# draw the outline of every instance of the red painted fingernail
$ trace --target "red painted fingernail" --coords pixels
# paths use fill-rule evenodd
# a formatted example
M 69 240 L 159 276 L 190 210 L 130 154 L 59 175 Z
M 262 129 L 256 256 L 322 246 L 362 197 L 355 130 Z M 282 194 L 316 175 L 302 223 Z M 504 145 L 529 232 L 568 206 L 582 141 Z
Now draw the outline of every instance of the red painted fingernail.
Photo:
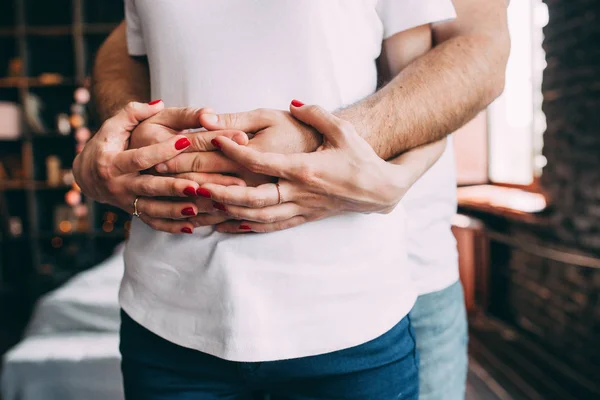
M 207 198 L 211 198 L 211 194 L 210 191 L 204 188 L 198 188 L 196 192 L 198 196 L 204 197 Z
M 215 139 L 212 139 L 211 141 L 212 145 L 220 149 L 221 148 L 221 144 Z
M 181 214 L 187 216 L 192 216 L 196 215 L 196 213 L 192 207 L 187 207 L 181 210 Z
M 190 141 L 186 138 L 180 138 L 175 144 L 176 151 L 177 150 L 181 150 L 186 148 L 190 146 L 191 145 Z
M 242 225 L 239 226 L 239 229 L 242 230 L 251 230 L 252 228 L 250 226 L 242 224 Z
M 191 187 L 186 187 L 183 192 L 186 196 L 193 197 L 197 197 L 198 195 L 195 188 L 194 190 L 194 187 L 189 186 Z
M 225 205 L 222 204 L 217 202 L 213 202 L 213 206 L 214 208 L 224 212 L 228 211 L 227 210 L 225 206 Z
M 295 107 L 300 107 L 304 106 L 304 103 L 298 100 L 294 99 L 295 100 L 292 100 L 291 104 Z
M 192 234 L 192 229 L 189 228 L 189 227 L 185 227 L 181 229 L 181 232 L 184 233 L 188 234 Z
M 162 100 L 160 99 L 156 99 L 158 100 L 154 100 L 148 103 L 148 105 L 155 105 L 161 102 Z

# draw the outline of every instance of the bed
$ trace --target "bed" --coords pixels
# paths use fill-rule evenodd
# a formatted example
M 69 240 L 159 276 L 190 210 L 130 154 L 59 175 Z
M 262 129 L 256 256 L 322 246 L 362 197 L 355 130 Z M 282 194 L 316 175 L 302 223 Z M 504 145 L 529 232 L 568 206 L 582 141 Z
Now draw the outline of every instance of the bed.
M 23 340 L 4 355 L 1 382 L 2 400 L 90 400 L 123 399 L 120 369 L 120 357 L 118 349 L 119 310 L 117 294 L 120 280 L 123 273 L 123 250 L 120 246 L 111 257 L 95 267 L 78 275 L 61 287 L 43 297 L 37 304 Z

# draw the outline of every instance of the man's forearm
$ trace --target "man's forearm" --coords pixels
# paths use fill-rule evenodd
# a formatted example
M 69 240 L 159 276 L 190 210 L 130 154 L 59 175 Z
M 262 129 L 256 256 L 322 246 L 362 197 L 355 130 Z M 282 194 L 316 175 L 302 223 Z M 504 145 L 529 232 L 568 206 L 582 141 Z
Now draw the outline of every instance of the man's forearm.
M 101 47 L 98 52 L 94 67 L 92 91 L 95 104 L 99 117 L 103 121 L 109 118 L 131 101 L 148 102 L 150 95 L 149 70 L 146 62 L 132 58 L 128 52 L 126 38 L 126 27 L 124 22 L 114 30 Z
M 505 70 L 510 44 L 506 24 L 506 3 L 502 0 L 492 0 L 485 2 L 474 0 L 455 0 L 458 17 L 455 21 L 446 23 L 437 35 L 443 42 L 405 68 L 390 82 L 379 91 L 360 102 L 336 113 L 339 117 L 350 121 L 383 159 L 388 159 L 409 149 L 438 140 L 458 129 L 491 103 L 503 91 Z

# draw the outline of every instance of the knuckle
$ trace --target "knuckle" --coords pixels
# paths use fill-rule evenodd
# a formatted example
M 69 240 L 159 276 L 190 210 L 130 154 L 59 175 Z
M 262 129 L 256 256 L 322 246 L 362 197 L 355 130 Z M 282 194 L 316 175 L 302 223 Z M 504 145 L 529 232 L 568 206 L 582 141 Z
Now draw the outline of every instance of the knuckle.
M 304 164 L 299 168 L 298 172 L 298 176 L 301 182 L 302 182 L 308 185 L 311 185 L 315 183 L 317 179 L 317 172 L 314 167 L 310 166 L 311 165 Z
M 147 168 L 147 162 L 144 156 L 141 152 L 137 151 L 135 151 L 131 156 L 131 162 L 133 166 L 137 169 L 142 170 Z
M 139 195 L 146 196 L 151 196 L 153 193 L 152 186 L 150 182 L 146 181 L 143 181 L 139 183 L 138 190 Z
M 121 193 L 121 189 L 118 184 L 117 184 L 113 181 L 107 181 L 105 185 L 106 190 L 110 196 L 115 197 L 117 196 Z
M 206 150 L 207 146 L 207 140 L 204 134 L 194 134 L 187 136 L 191 143 L 191 146 L 194 150 L 199 151 Z
M 98 160 L 98 164 L 96 170 L 97 170 L 97 174 L 101 181 L 110 181 L 112 177 L 112 170 L 109 164 L 106 163 L 102 160 Z
M 238 115 L 234 113 L 230 113 L 232 114 L 227 114 L 220 116 L 222 117 L 222 121 L 227 127 L 236 126 L 239 119 Z
M 248 201 L 249 199 L 249 205 L 254 208 L 261 208 L 265 206 L 266 205 L 266 201 L 262 196 L 256 195 L 250 195 Z
M 260 211 L 257 215 L 257 219 L 261 222 L 268 224 L 270 224 L 276 222 L 277 218 L 272 214 L 266 211 Z
M 172 207 L 171 206 L 167 214 L 170 219 L 178 219 L 182 218 L 181 209 L 179 209 L 175 206 Z
M 204 166 L 204 163 L 201 156 L 199 155 L 195 155 L 192 162 L 192 171 L 202 171 Z
M 316 114 L 320 113 L 321 111 L 320 107 L 316 105 L 309 105 L 304 107 L 309 113 Z
M 130 123 L 135 124 L 137 124 L 137 120 L 135 117 L 135 112 L 137 108 L 137 103 L 135 102 L 128 102 L 124 108 L 124 110 Z

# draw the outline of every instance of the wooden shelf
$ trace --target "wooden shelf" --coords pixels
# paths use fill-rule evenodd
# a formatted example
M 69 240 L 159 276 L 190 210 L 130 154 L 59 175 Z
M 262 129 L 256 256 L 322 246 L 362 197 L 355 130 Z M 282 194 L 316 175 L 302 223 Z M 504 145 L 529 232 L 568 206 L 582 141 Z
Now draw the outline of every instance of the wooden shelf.
M 68 78 L 62 77 L 58 79 L 54 80 L 48 80 L 48 78 L 32 77 L 8 77 L 4 78 L 0 78 L 0 88 L 27 88 L 50 87 L 71 86 L 75 86 L 77 82 L 74 78 Z
M 54 130 L 58 113 L 69 113 L 74 102 L 73 91 L 77 86 L 85 86 L 93 63 L 94 54 L 104 39 L 124 19 L 122 0 L 66 0 L 57 6 L 47 2 L 35 2 L 27 0 L 11 0 L 12 8 L 0 7 L 14 16 L 2 15 L 2 23 L 11 24 L 0 27 L 0 94 L 4 100 L 16 103 L 22 108 L 31 93 L 39 97 L 44 107 L 40 111 L 40 118 L 50 131 L 39 135 L 24 126 L 21 137 L 0 141 L 3 165 L 7 170 L 20 169 L 25 179 L 0 180 L 0 224 L 7 226 L 6 216 L 19 218 L 25 234 L 17 238 L 0 234 L 0 286 L 14 283 L 2 280 L 2 270 L 6 267 L 20 271 L 18 278 L 26 287 L 24 292 L 30 300 L 62 283 L 71 274 L 61 275 L 50 268 L 40 268 L 45 263 L 53 263 L 53 256 L 63 256 L 65 248 L 50 248 L 52 237 L 60 237 L 76 246 L 76 255 L 80 251 L 93 260 L 99 260 L 112 253 L 114 244 L 126 238 L 127 233 L 120 224 L 111 232 L 103 232 L 96 204 L 84 196 L 85 204 L 89 206 L 88 232 L 74 232 L 70 234 L 53 232 L 55 207 L 63 203 L 63 196 L 73 186 L 63 184 L 51 187 L 44 179 L 46 158 L 50 155 L 59 156 L 63 168 L 68 168 L 75 153 L 75 142 L 73 132 L 63 136 Z M 8 77 L 6 72 L 12 60 L 19 60 L 12 66 L 22 74 Z M 49 278 L 41 275 L 40 271 L 49 271 L 52 283 L 40 285 L 40 281 Z M 14 254 L 15 249 L 26 254 Z
M 71 185 L 62 184 L 58 185 L 50 185 L 44 181 L 36 181 L 11 180 L 0 183 L 0 191 L 21 190 L 65 190 L 69 189 L 73 186 Z

